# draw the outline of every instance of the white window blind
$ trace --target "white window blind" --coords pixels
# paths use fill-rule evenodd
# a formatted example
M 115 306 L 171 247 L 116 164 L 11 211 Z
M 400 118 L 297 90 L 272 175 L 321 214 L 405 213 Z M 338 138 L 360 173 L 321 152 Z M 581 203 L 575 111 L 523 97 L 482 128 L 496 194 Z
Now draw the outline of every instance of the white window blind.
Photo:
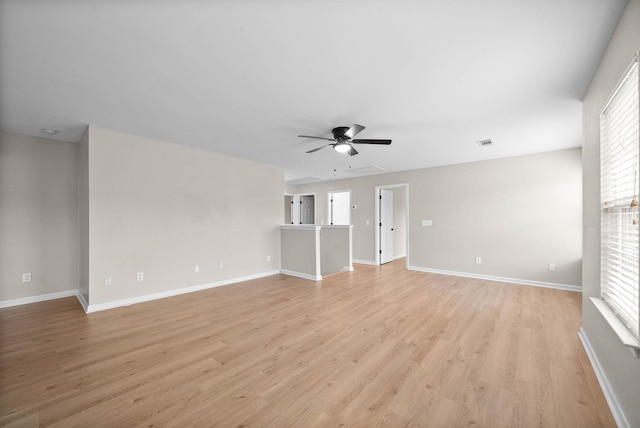
M 636 339 L 640 337 L 640 287 L 639 268 L 640 260 L 639 217 L 638 199 L 640 179 L 639 173 L 640 153 L 639 84 L 637 56 L 631 67 L 606 104 L 600 115 L 601 159 L 601 297 L 607 303 Z

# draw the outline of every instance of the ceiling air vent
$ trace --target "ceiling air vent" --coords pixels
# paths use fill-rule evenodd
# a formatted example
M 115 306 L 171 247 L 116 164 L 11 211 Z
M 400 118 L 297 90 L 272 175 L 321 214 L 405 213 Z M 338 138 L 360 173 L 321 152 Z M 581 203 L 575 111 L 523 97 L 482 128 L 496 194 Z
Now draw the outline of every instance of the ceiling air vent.
M 384 169 L 376 165 L 370 165 L 372 166 L 368 166 L 357 168 L 350 168 L 343 171 L 345 172 L 355 174 L 366 175 L 379 173 L 384 171 Z
M 292 179 L 285 181 L 285 184 L 293 185 L 297 185 L 308 184 L 323 181 L 324 179 L 320 177 L 310 176 L 306 177 L 304 177 L 293 179 Z
M 481 140 L 477 141 L 478 145 L 481 147 L 489 146 L 493 145 L 493 143 L 491 139 L 483 139 L 485 140 Z

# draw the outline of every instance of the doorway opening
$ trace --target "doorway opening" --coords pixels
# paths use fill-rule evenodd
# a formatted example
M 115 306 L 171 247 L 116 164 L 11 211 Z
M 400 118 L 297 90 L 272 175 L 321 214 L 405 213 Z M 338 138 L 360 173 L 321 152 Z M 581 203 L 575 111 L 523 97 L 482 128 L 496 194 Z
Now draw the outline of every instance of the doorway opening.
M 295 218 L 295 205 L 294 203 L 295 195 L 291 194 L 285 194 L 284 199 L 284 224 L 294 224 Z
M 303 194 L 284 194 L 284 224 L 315 224 L 316 217 L 315 208 L 315 193 Z
M 338 191 L 328 192 L 328 208 L 329 206 L 328 219 L 330 225 L 351 225 L 351 220 L 350 216 L 351 210 L 351 194 L 350 190 L 346 190 L 342 191 Z
M 304 224 L 311 225 L 315 224 L 315 194 L 300 194 L 299 197 L 299 224 Z
M 375 236 L 375 264 L 380 265 L 406 256 L 405 266 L 409 267 L 409 200 L 408 183 L 402 184 L 375 186 L 375 215 L 376 219 Z

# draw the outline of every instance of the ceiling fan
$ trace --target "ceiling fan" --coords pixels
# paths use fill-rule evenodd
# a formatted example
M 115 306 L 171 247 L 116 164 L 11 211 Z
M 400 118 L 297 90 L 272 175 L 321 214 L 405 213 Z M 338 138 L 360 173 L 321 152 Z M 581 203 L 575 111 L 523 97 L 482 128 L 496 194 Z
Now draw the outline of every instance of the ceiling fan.
M 331 146 L 337 151 L 341 153 L 346 153 L 352 156 L 358 154 L 358 152 L 353 146 L 353 144 L 373 144 L 390 145 L 392 141 L 387 139 L 354 139 L 352 138 L 366 128 L 361 125 L 355 124 L 350 127 L 343 126 L 334 128 L 332 129 L 333 138 L 303 135 L 298 135 L 298 137 L 326 140 L 333 142 L 308 151 L 305 153 L 313 153 L 326 147 Z

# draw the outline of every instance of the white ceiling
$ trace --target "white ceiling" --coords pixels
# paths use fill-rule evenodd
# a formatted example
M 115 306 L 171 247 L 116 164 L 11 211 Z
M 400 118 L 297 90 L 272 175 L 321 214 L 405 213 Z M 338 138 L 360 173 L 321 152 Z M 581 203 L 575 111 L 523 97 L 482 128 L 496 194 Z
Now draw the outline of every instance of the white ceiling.
M 328 179 L 354 176 L 344 170 L 377 166 L 388 172 L 581 146 L 581 101 L 627 0 L 433 0 L 313 1 L 309 0 L 163 1 L 0 0 L 0 128 L 6 131 L 43 136 L 41 128 L 55 128 L 61 132 L 53 138 L 77 142 L 87 124 L 206 149 L 284 167 L 286 180 L 308 181 L 307 176 Z M 359 155 L 351 157 L 328 149 L 306 155 L 323 141 L 297 138 L 298 134 L 329 136 L 333 126 L 366 125 L 359 138 L 392 138 L 392 146 L 358 146 Z M 491 138 L 495 145 L 481 149 L 475 141 Z

